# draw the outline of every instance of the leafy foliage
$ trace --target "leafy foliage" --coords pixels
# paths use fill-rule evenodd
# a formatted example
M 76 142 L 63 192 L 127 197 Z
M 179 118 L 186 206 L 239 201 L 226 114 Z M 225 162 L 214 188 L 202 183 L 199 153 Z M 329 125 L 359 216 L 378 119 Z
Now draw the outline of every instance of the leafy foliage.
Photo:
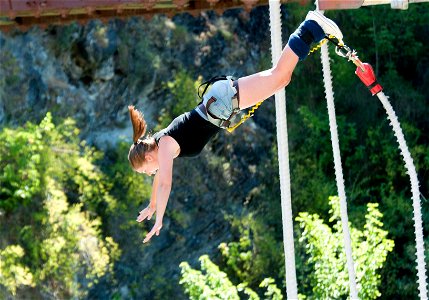
M 274 268 L 282 269 L 283 256 L 278 253 L 278 244 L 274 236 L 273 230 L 266 225 L 263 221 L 251 213 L 242 217 L 227 217 L 232 224 L 232 231 L 237 240 L 226 243 L 221 243 L 218 247 L 221 253 L 226 272 L 236 281 L 244 283 L 255 289 L 260 285 L 260 280 L 273 274 L 270 270 Z
M 270 278 L 266 278 L 261 282 L 260 286 L 267 289 L 265 293 L 263 294 L 268 298 L 266 299 L 279 300 L 283 299 L 283 296 L 281 290 L 275 285 L 274 280 L 275 279 Z
M 164 128 L 176 117 L 184 112 L 188 111 L 194 108 L 198 102 L 198 98 L 196 97 L 196 93 L 197 89 L 201 83 L 201 79 L 194 81 L 190 75 L 185 71 L 181 70 L 175 75 L 174 80 L 166 83 L 167 88 L 173 99 L 165 106 L 161 112 L 159 120 L 159 124 L 156 129 L 158 130 Z
M 180 282 L 185 288 L 185 292 L 189 294 L 190 299 L 239 299 L 236 287 L 230 281 L 225 273 L 220 271 L 218 267 L 213 263 L 206 254 L 200 258 L 202 272 L 191 268 L 188 263 L 184 262 L 180 265 L 182 272 L 182 278 Z
M 199 259 L 201 263 L 201 271 L 193 269 L 190 266 L 187 262 L 183 262 L 180 264 L 182 276 L 180 282 L 183 286 L 190 299 L 240 299 L 240 292 L 247 296 L 248 299 L 253 300 L 259 300 L 260 298 L 256 292 L 249 288 L 245 282 L 241 283 L 236 286 L 230 281 L 227 274 L 221 271 L 217 265 L 213 263 L 207 255 L 203 255 Z M 265 299 L 279 300 L 284 299 L 281 292 L 274 283 L 273 278 L 266 278 L 261 283 L 259 287 L 266 288 L 265 296 L 268 297 Z
M 109 237 L 103 238 L 100 230 L 101 220 L 95 216 L 101 202 L 114 205 L 114 199 L 107 194 L 107 190 L 102 181 L 102 176 L 93 163 L 101 155 L 82 143 L 78 143 L 77 136 L 78 132 L 71 120 L 67 120 L 57 127 L 52 122 L 50 113 L 39 125 L 28 123 L 25 128 L 5 129 L 0 133 L 1 149 L 1 164 L 3 171 L 0 178 L 1 186 L 1 198 L 0 207 L 5 213 L 8 235 L 16 233 L 15 238 L 9 240 L 10 245 L 0 252 L 5 263 L 1 265 L 1 283 L 14 295 L 18 288 L 24 285 L 36 287 L 41 293 L 63 298 L 84 296 L 92 285 L 107 272 L 111 272 L 115 261 L 120 253 L 115 242 Z M 20 214 L 26 214 L 25 220 L 20 218 Z M 2 234 L 6 233 L 2 227 Z
M 339 197 L 330 197 L 329 201 L 331 206 L 331 217 L 329 221 L 334 223 L 333 227 L 334 231 L 316 214 L 300 213 L 296 219 L 303 230 L 300 241 L 306 244 L 306 251 L 309 256 L 309 261 L 313 266 L 314 272 L 309 275 L 313 288 L 313 293 L 311 297 L 315 299 L 340 298 L 348 294 L 348 282 L 347 263 L 343 243 L 339 201 Z M 378 289 L 381 281 L 379 272 L 386 260 L 388 253 L 392 251 L 394 244 L 393 240 L 387 239 L 387 231 L 382 229 L 381 214 L 378 209 L 378 204 L 369 203 L 364 230 L 359 230 L 353 227 L 349 228 L 352 241 L 352 249 L 354 257 L 359 294 L 360 299 L 376 299 L 381 295 Z
M 18 287 L 22 285 L 30 286 L 34 286 L 33 276 L 28 267 L 22 265 L 21 260 L 24 255 L 24 251 L 22 247 L 15 245 L 10 245 L 0 252 L 0 284 L 5 286 L 14 296 Z

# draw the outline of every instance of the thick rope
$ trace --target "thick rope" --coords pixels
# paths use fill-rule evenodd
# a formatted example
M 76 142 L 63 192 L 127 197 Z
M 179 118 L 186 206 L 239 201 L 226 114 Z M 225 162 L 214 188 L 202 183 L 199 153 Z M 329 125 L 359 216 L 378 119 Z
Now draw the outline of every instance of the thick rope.
M 398 142 L 405 164 L 405 166 L 410 177 L 412 194 L 414 219 L 416 247 L 416 255 L 418 281 L 420 299 L 428 299 L 427 282 L 424 250 L 423 229 L 421 209 L 419 185 L 417 174 L 413 161 L 409 151 L 398 119 L 386 95 L 382 92 L 377 94 L 377 95 L 382 104 L 385 109 Z
M 349 277 L 350 297 L 352 299 L 358 299 L 358 295 L 356 283 L 356 278 L 352 253 L 350 233 L 348 223 L 347 203 L 343 175 L 340 152 L 335 111 L 333 86 L 332 85 L 332 78 L 329 59 L 328 47 L 326 43 L 321 46 L 321 58 L 322 62 L 324 83 L 329 119 L 332 146 L 333 150 L 335 171 L 337 185 L 340 202 L 340 210 L 344 243 L 347 261 L 348 273 Z
M 289 165 L 288 143 L 286 113 L 286 107 L 285 88 L 275 93 L 275 98 L 277 131 L 278 153 L 280 184 L 281 199 L 283 232 L 286 275 L 286 291 L 288 299 L 298 299 L 297 289 L 294 246 L 293 227 L 292 214 Z M 269 2 L 272 51 L 272 59 L 273 65 L 279 60 L 282 50 L 281 25 L 280 4 L 280 0 L 270 0 Z

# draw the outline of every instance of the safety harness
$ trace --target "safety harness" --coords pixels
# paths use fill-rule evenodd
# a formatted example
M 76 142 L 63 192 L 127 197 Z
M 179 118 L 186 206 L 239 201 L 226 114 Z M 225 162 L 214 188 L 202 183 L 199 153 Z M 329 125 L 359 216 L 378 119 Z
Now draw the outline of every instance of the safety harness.
M 232 119 L 240 112 L 239 105 L 239 96 L 237 82 L 233 80 L 233 85 L 237 92 L 231 99 L 232 103 L 232 112 L 228 119 L 224 119 L 220 118 L 215 115 L 210 111 L 210 106 L 218 100 L 214 97 L 209 98 L 205 104 L 205 102 L 203 97 L 210 85 L 211 85 L 218 81 L 225 80 L 232 80 L 232 77 L 223 75 L 219 76 L 215 76 L 201 84 L 198 88 L 198 95 L 201 101 L 198 105 L 198 109 L 205 115 L 211 123 L 221 128 L 226 129 L 230 128 Z M 200 90 L 204 85 L 204 89 L 200 96 Z

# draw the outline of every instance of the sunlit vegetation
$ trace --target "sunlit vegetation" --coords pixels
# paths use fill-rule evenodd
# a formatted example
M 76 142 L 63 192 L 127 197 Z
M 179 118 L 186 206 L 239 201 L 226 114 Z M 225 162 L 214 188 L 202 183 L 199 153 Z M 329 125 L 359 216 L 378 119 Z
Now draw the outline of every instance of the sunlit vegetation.
M 345 255 L 338 197 L 330 197 L 329 201 L 331 206 L 329 223 L 333 223 L 332 228 L 317 216 L 302 212 L 296 219 L 302 229 L 300 233 L 300 241 L 306 250 L 306 259 L 310 267 L 308 283 L 311 288 L 311 294 L 304 295 L 300 293 L 300 299 L 340 299 L 347 296 L 349 291 L 346 256 Z M 241 226 L 241 237 L 238 242 L 222 243 L 219 247 L 226 262 L 228 273 L 224 272 L 205 255 L 200 257 L 201 271 L 193 268 L 186 262 L 181 263 L 181 283 L 190 299 L 241 299 L 240 295 L 245 298 L 257 300 L 261 299 L 257 292 L 251 289 L 248 281 L 259 267 L 254 261 L 254 255 L 259 245 L 250 243 L 251 240 L 249 226 L 254 227 L 253 221 L 249 217 Z M 351 227 L 352 244 L 354 259 L 356 263 L 356 272 L 360 299 L 377 299 L 380 295 L 379 288 L 381 281 L 380 272 L 388 254 L 393 250 L 394 242 L 386 237 L 388 233 L 382 229 L 382 215 L 374 202 L 368 205 L 368 212 L 365 216 L 366 222 L 363 229 Z M 283 299 L 282 293 L 272 278 L 265 278 L 259 284 L 259 288 L 266 288 L 265 292 L 259 291 L 262 299 Z M 229 275 L 239 281 L 234 284 L 228 276 Z
M 4 129 L 0 134 L 0 163 L 2 171 L 0 178 L 1 187 L 0 191 L 2 216 L 1 236 L 8 237 L 9 245 L 0 251 L 0 283 L 14 295 L 18 288 L 29 287 L 46 296 L 63 298 L 74 297 L 84 297 L 89 289 L 105 274 L 112 271 L 114 263 L 120 252 L 112 238 L 103 236 L 101 232 L 101 222 L 97 210 L 102 203 L 113 208 L 115 200 L 109 196 L 102 180 L 103 176 L 94 163 L 102 155 L 78 139 L 78 131 L 73 121 L 67 120 L 56 127 L 53 123 L 50 113 L 39 125 L 28 123 L 24 128 Z

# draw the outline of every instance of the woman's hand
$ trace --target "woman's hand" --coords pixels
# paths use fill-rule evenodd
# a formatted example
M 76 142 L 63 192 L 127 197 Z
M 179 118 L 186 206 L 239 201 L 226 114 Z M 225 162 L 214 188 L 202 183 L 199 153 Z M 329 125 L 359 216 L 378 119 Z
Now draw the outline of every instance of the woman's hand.
M 149 241 L 155 233 L 158 237 L 160 231 L 162 227 L 162 221 L 159 221 L 157 220 L 151 231 L 148 233 L 143 241 L 143 243 L 145 243 Z
M 137 222 L 141 222 L 146 219 L 149 220 L 150 220 L 156 209 L 151 207 L 150 204 L 149 206 L 144 209 L 145 210 L 140 211 L 139 215 L 137 218 Z M 162 221 L 156 221 L 154 226 L 151 231 L 147 234 L 143 242 L 144 243 L 148 242 L 154 234 L 159 235 L 159 231 L 161 230 L 162 226 Z
M 156 209 L 151 207 L 150 204 L 149 206 L 144 209 L 145 210 L 140 211 L 139 216 L 138 216 L 136 221 L 139 222 L 141 222 L 147 218 L 147 220 L 150 220 L 152 216 L 155 212 Z

